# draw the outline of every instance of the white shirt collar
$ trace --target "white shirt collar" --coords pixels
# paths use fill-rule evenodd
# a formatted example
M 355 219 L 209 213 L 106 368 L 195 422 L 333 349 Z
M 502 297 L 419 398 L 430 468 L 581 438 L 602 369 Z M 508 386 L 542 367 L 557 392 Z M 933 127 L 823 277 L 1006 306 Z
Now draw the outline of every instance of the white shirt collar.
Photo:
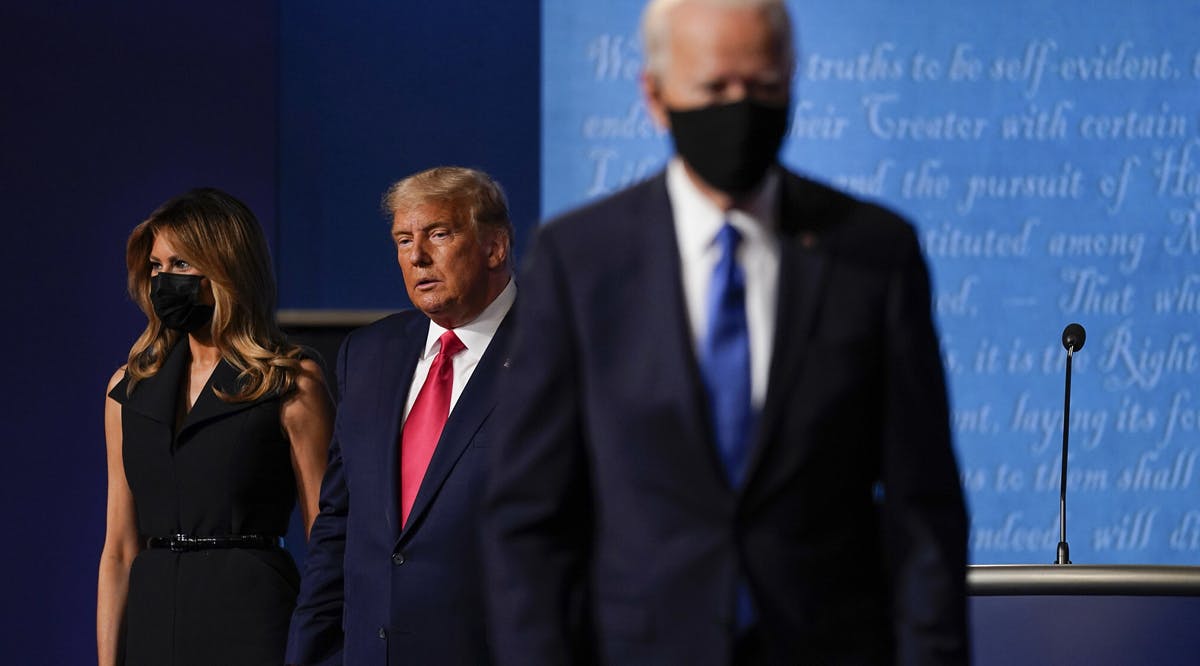
M 773 244 L 779 211 L 779 189 L 781 179 L 777 168 L 771 167 L 758 189 L 740 206 L 724 212 L 710 201 L 692 182 L 680 157 L 674 156 L 667 165 L 667 186 L 681 249 L 686 255 L 703 255 L 711 245 L 726 218 L 740 232 L 746 241 Z
M 453 329 L 466 348 L 463 353 L 474 355 L 481 354 L 495 334 L 501 323 L 515 301 L 516 291 L 515 281 L 510 277 L 506 286 L 478 317 L 464 325 Z M 421 358 L 424 360 L 430 358 L 440 351 L 440 337 L 448 330 L 430 320 L 426 343 Z

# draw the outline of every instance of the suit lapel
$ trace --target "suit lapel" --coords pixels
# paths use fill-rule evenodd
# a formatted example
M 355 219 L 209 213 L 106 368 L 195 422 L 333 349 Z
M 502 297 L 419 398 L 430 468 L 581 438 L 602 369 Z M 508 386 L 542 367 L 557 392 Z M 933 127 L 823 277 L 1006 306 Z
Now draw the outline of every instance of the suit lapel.
M 422 316 L 414 316 L 408 320 L 402 330 L 390 338 L 385 354 L 378 366 L 379 372 L 378 391 L 379 403 L 378 412 L 383 432 L 376 458 L 385 477 L 386 499 L 388 503 L 385 509 L 393 539 L 400 535 L 399 498 L 399 452 L 403 413 L 416 368 L 428 334 L 429 320 Z
M 644 337 L 645 348 L 630 352 L 631 357 L 656 359 L 659 370 L 655 378 L 665 386 L 663 393 L 673 396 L 683 432 L 661 442 L 661 446 L 686 447 L 671 457 L 682 466 L 696 460 L 705 461 L 697 466 L 703 476 L 704 488 L 697 487 L 698 496 L 712 497 L 706 488 L 731 488 L 716 449 L 715 439 L 708 413 L 707 400 L 695 351 L 683 294 L 679 249 L 664 172 L 648 183 L 646 193 L 631 213 L 635 219 L 644 220 L 644 251 L 635 269 L 641 275 L 629 281 L 641 290 L 641 307 L 636 320 L 648 323 L 647 330 L 658 334 Z M 662 322 L 661 326 L 649 325 L 649 322 Z
M 275 397 L 273 392 L 253 401 L 237 402 L 226 402 L 217 395 L 218 390 L 227 395 L 235 394 L 240 390 L 242 383 L 239 378 L 240 371 L 223 359 L 217 364 L 194 404 L 184 419 L 176 438 L 177 445 L 183 441 L 186 435 L 203 423 L 238 412 Z
M 181 337 L 170 349 L 162 365 L 156 374 L 139 382 L 131 395 L 125 395 L 128 384 L 128 377 L 124 378 L 110 393 L 127 408 L 143 416 L 167 426 L 170 431 L 174 429 L 176 410 L 181 389 L 181 382 L 190 356 L 185 337 Z
M 772 434 L 781 414 L 792 406 L 791 397 L 786 392 L 791 380 L 801 372 L 810 339 L 815 329 L 815 319 L 825 292 L 824 288 L 831 262 L 822 241 L 823 226 L 838 216 L 828 209 L 831 203 L 827 194 L 811 186 L 805 181 L 785 171 L 780 204 L 781 257 L 777 294 L 776 321 L 766 400 L 756 428 L 750 454 L 745 487 L 750 487 L 776 439 Z
M 192 408 L 186 415 L 177 433 L 175 427 L 177 410 L 187 376 L 187 367 L 191 356 L 185 335 L 180 340 L 169 350 L 163 364 L 157 373 L 139 383 L 134 392 L 126 401 L 127 408 L 164 425 L 174 434 L 172 440 L 175 447 L 179 446 L 191 432 L 204 423 L 246 409 L 275 396 L 271 393 L 256 401 L 230 403 L 220 398 L 216 393 L 218 389 L 227 394 L 235 394 L 240 388 L 239 371 L 223 359 L 218 362 Z M 113 391 L 124 391 L 128 380 L 124 380 Z
M 403 539 L 419 524 L 447 478 L 496 404 L 498 395 L 495 387 L 507 359 L 512 310 L 501 323 L 450 413 L 415 498 L 408 520 L 398 538 Z

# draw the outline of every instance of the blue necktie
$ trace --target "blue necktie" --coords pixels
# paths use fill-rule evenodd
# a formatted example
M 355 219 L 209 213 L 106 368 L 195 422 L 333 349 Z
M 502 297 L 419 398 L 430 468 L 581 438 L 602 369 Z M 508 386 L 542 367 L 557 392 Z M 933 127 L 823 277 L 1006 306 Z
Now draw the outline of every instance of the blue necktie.
M 701 363 L 713 427 L 719 454 L 730 482 L 736 487 L 742 480 L 745 470 L 749 438 L 753 423 L 748 329 L 745 302 L 745 276 L 736 259 L 736 251 L 741 238 L 739 232 L 727 222 L 720 228 L 715 240 L 720 256 L 713 273 L 707 296 L 708 329 L 703 344 Z
M 707 298 L 708 330 L 704 342 L 701 362 L 718 451 L 732 486 L 737 487 L 743 479 L 754 417 L 751 402 L 751 387 L 748 327 L 745 302 L 745 275 L 736 260 L 736 251 L 741 239 L 739 232 L 726 221 L 714 240 L 721 253 L 712 276 Z M 755 614 L 748 584 L 743 578 L 737 585 L 735 607 L 735 624 L 740 633 L 754 623 Z

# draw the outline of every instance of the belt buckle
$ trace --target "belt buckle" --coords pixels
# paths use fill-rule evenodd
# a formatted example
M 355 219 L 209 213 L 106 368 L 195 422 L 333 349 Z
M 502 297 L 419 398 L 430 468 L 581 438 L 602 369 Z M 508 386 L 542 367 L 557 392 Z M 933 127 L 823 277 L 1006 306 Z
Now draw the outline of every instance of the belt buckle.
M 188 535 L 180 534 L 176 534 L 171 539 L 170 546 L 170 550 L 176 553 L 180 553 L 188 551 L 189 547 L 192 543 L 192 539 Z

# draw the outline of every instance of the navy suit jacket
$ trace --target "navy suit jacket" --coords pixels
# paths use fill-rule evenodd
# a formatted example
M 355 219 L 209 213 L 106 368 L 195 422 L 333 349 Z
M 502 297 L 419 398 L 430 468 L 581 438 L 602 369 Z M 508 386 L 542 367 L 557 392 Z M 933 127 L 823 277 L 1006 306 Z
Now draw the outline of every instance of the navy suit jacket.
M 328 469 L 322 484 L 319 514 L 312 529 L 299 598 L 289 632 L 287 663 L 372 665 L 393 664 L 487 664 L 488 660 L 479 543 L 482 490 L 487 460 L 489 418 L 495 405 L 497 380 L 503 368 L 510 317 L 505 318 L 449 416 L 403 531 L 398 521 L 398 447 L 403 409 L 420 354 L 426 342 L 429 320 L 419 311 L 405 311 L 353 332 L 339 350 L 337 378 L 340 397 Z
M 608 664 L 729 664 L 735 635 L 735 590 L 746 580 L 757 608 L 758 625 L 771 664 L 963 663 L 968 658 L 964 598 L 966 515 L 950 438 L 947 400 L 924 260 L 912 227 L 888 211 L 785 172 L 780 194 L 782 248 L 776 326 L 766 400 L 755 432 L 745 482 L 731 488 L 717 456 L 684 303 L 671 209 L 663 174 L 543 226 L 524 270 L 511 374 L 501 403 L 488 500 L 487 568 L 491 626 L 497 663 L 523 666 L 590 661 Z

